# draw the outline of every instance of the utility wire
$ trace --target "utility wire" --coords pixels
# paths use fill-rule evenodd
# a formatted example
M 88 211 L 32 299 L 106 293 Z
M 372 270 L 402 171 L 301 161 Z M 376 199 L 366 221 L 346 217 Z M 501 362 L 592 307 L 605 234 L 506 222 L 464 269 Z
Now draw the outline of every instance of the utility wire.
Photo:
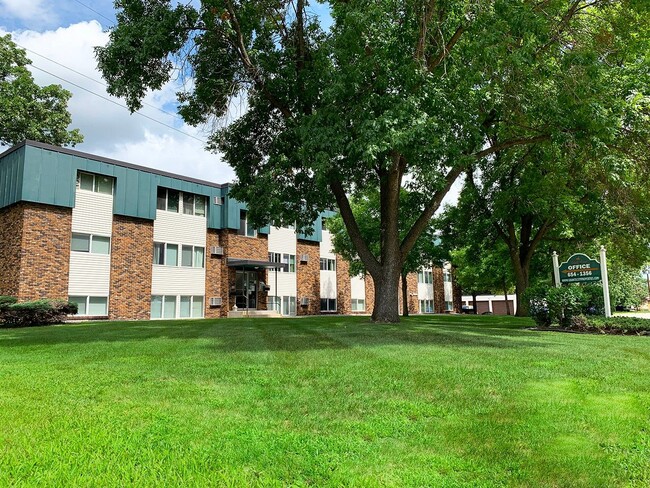
M 107 17 L 101 13 L 95 10 L 94 9 L 78 0 L 73 0 L 77 3 L 85 7 L 91 11 L 107 20 L 111 26 L 114 22 L 114 19 L 111 19 Z
M 107 85 L 103 82 L 89 76 L 52 59 L 46 56 L 36 52 L 17 43 L 16 44 L 20 47 L 31 53 L 41 57 L 59 66 L 60 66 L 102 86 L 103 88 L 107 88 Z M 160 112 L 178 119 L 178 114 L 171 112 L 165 110 L 147 102 L 142 101 L 143 104 Z
M 94 95 L 122 108 L 128 109 L 128 107 L 112 99 L 97 93 L 91 90 L 70 81 L 52 73 L 33 64 L 31 64 L 32 67 L 38 70 L 72 85 L 78 88 Z M 208 143 L 207 142 L 195 136 L 147 115 L 135 110 L 134 113 L 182 134 L 186 136 L 194 139 L 204 144 Z

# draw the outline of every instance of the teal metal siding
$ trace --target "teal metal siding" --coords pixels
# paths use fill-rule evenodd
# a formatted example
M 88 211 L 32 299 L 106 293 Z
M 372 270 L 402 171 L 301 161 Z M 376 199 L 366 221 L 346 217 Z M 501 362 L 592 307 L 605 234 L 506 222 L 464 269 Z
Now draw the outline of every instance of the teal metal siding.
M 24 169 L 24 147 L 14 151 L 0 159 L 0 208 L 6 207 L 22 200 L 22 185 Z

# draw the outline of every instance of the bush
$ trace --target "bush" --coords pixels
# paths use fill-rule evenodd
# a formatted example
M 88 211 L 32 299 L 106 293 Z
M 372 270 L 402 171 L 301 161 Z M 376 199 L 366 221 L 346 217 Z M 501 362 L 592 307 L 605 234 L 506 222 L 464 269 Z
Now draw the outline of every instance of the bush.
M 547 296 L 548 286 L 539 286 L 531 287 L 526 291 L 524 299 L 528 301 L 529 305 L 529 315 L 535 322 L 537 326 L 544 327 L 550 326 L 552 322 L 548 307 Z
M 608 318 L 602 317 L 588 317 L 589 330 L 605 333 L 616 334 L 642 334 L 645 332 L 649 333 L 643 335 L 650 335 L 650 319 L 639 318 L 635 317 L 612 317 Z
M 550 319 L 552 323 L 557 323 L 563 326 L 568 326 L 573 316 L 580 315 L 584 310 L 587 302 L 587 298 L 581 287 L 575 286 L 570 286 L 566 287 L 557 287 L 549 288 L 547 292 L 546 299 L 548 304 Z
M 48 325 L 63 322 L 66 316 L 77 313 L 77 304 L 60 300 L 50 300 L 42 299 L 28 302 L 16 303 L 14 302 L 0 308 L 0 320 L 5 326 L 14 327 L 21 327 L 39 325 Z
M 13 304 L 17 302 L 17 298 L 10 296 L 0 296 L 0 313 L 2 313 L 8 306 Z

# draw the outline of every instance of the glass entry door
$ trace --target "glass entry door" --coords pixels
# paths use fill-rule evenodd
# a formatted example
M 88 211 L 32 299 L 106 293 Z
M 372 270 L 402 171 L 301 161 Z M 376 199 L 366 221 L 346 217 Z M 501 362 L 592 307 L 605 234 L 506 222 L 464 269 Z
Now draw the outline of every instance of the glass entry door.
M 236 305 L 238 309 L 257 309 L 257 294 L 259 286 L 257 272 L 255 271 L 236 271 Z

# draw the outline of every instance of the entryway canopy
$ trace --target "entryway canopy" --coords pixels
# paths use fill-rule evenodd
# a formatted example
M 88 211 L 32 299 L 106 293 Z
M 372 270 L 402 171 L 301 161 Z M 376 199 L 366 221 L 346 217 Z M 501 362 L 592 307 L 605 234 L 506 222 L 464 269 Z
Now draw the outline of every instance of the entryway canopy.
M 288 270 L 288 264 L 284 263 L 279 263 L 275 262 L 252 260 L 232 258 L 227 258 L 227 265 L 241 270 L 275 269 L 276 268 L 286 271 Z

